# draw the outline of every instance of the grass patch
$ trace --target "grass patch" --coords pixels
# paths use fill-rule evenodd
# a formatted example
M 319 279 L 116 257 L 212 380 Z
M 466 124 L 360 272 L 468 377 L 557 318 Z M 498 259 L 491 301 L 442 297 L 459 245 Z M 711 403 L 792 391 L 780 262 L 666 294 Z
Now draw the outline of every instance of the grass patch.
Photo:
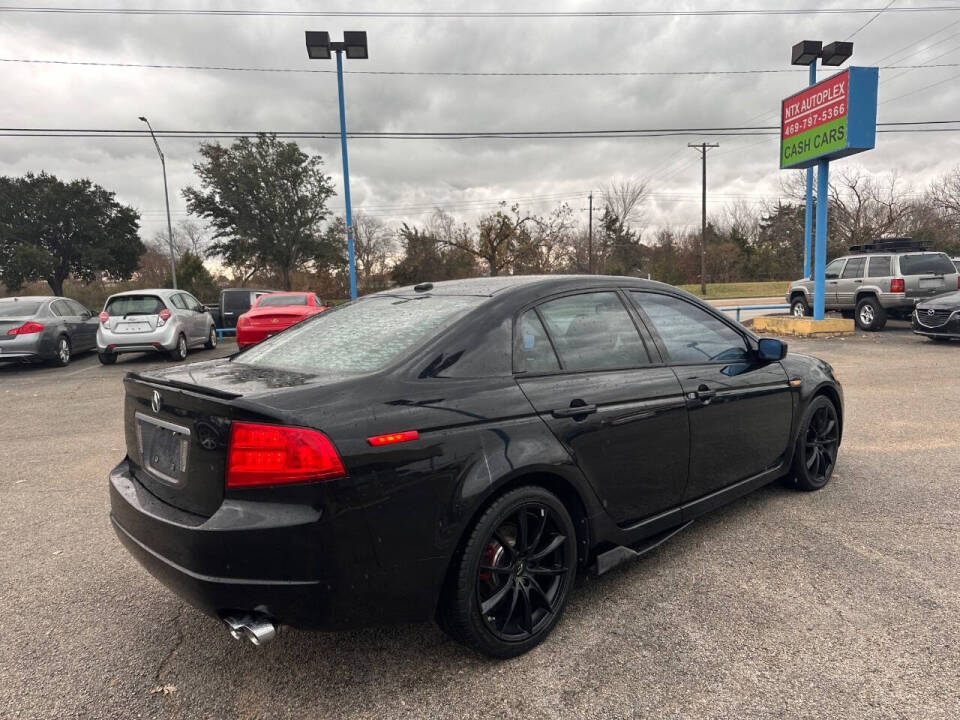
M 785 295 L 789 281 L 771 281 L 767 282 L 723 283 L 707 284 L 707 296 L 701 296 L 710 299 L 735 298 L 770 297 Z M 681 289 L 700 296 L 700 288 L 699 284 L 678 285 Z

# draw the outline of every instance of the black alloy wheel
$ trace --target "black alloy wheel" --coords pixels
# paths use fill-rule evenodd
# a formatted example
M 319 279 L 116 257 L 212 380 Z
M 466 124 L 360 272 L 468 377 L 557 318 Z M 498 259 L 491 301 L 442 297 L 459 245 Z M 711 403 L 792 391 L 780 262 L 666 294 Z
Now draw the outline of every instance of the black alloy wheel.
M 543 488 L 530 486 L 516 489 L 496 500 L 477 522 L 456 568 L 454 582 L 442 612 L 442 625 L 452 636 L 478 651 L 496 657 L 510 657 L 522 654 L 541 642 L 560 618 L 575 577 L 577 560 L 576 534 L 569 514 L 558 498 Z
M 826 396 L 818 396 L 812 401 L 805 414 L 797 444 L 794 462 L 794 472 L 796 484 L 800 489 L 809 491 L 821 489 L 829 482 L 835 467 L 840 438 L 840 426 L 836 407 Z

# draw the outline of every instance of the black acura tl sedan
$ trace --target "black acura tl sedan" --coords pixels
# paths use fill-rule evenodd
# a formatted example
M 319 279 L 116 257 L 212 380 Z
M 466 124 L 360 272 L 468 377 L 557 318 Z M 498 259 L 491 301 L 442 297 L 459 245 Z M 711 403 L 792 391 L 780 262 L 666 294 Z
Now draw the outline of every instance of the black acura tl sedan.
M 655 546 L 697 517 L 778 478 L 787 478 L 803 491 L 822 488 L 833 473 L 842 431 L 842 391 L 827 362 L 787 353 L 780 340 L 759 338 L 687 293 L 652 281 L 600 276 L 500 277 L 431 283 L 374 294 L 314 317 L 230 358 L 126 375 L 125 422 L 127 457 L 110 473 L 111 521 L 122 543 L 156 578 L 195 606 L 226 623 L 230 633 L 259 644 L 274 637 L 279 624 L 325 630 L 435 618 L 452 637 L 485 654 L 509 658 L 541 642 L 561 617 L 577 572 L 600 573 Z

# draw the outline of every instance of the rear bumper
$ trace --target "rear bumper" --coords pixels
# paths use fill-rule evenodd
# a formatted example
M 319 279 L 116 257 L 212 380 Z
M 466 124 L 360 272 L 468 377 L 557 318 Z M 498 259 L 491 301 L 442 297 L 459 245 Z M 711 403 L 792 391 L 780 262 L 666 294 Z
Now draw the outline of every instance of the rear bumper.
M 175 350 L 180 330 L 174 323 L 168 322 L 166 326 L 152 332 L 138 333 L 115 333 L 105 329 L 101 326 L 97 334 L 97 348 L 99 353 L 114 353 L 118 354 L 134 352 L 165 352 Z
M 364 522 L 348 519 L 349 527 L 341 527 L 340 520 L 312 503 L 251 502 L 227 499 L 209 519 L 179 510 L 156 498 L 138 482 L 126 459 L 110 473 L 111 522 L 119 540 L 141 565 L 167 588 L 210 616 L 220 618 L 230 613 L 257 611 L 279 623 L 314 630 L 336 630 L 396 621 L 429 619 L 436 605 L 430 578 L 437 572 L 433 563 L 412 563 L 400 573 L 386 573 L 379 567 Z
M 254 345 L 277 333 L 284 328 L 270 330 L 260 329 L 257 328 L 251 329 L 247 327 L 241 328 L 238 327 L 236 333 L 237 346 L 241 348 Z

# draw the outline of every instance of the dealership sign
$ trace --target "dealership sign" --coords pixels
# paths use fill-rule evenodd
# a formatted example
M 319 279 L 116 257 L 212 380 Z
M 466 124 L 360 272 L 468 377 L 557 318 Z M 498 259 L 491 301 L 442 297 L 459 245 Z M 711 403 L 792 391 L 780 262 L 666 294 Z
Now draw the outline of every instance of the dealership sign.
M 795 169 L 809 167 L 824 159 L 831 160 L 872 149 L 875 144 L 877 104 L 878 68 L 851 67 L 782 101 L 780 169 Z

